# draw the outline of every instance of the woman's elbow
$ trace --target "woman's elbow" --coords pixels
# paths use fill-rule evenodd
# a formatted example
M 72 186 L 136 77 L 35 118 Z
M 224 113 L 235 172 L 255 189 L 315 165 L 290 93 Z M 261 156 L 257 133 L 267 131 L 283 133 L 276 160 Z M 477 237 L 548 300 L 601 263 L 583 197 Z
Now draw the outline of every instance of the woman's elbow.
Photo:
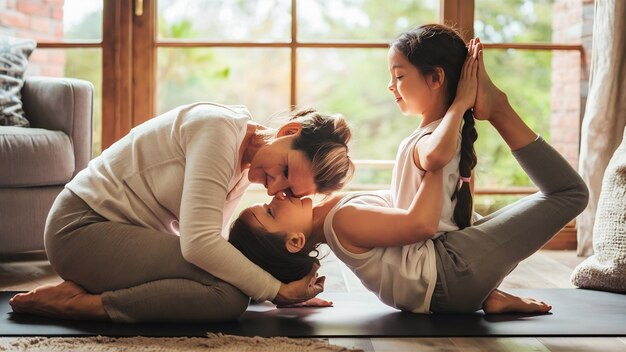
M 198 259 L 197 251 L 195 251 L 189 246 L 182 243 L 181 244 L 181 253 L 183 258 L 188 262 L 195 265 Z

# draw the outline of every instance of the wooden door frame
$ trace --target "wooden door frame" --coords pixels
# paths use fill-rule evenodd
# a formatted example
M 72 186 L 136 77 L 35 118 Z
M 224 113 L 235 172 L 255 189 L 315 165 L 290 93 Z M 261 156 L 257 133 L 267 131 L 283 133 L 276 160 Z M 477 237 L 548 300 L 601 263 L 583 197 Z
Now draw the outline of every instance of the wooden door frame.
M 113 143 L 124 135 L 131 127 L 131 120 L 127 117 L 132 115 L 132 101 L 130 93 L 132 86 L 131 71 L 132 57 L 131 53 L 132 41 L 131 35 L 132 31 L 132 23 L 131 14 L 128 8 L 129 1 L 104 1 L 103 14 L 103 39 L 102 116 L 102 150 L 106 149 Z
M 135 14 L 134 1 L 126 0 L 116 0 L 114 1 L 104 1 L 103 14 L 103 44 L 102 133 L 102 150 L 107 148 L 116 141 L 123 137 L 135 126 L 151 118 L 154 114 L 155 64 L 154 34 L 155 28 L 153 20 L 156 16 L 155 1 L 143 1 L 143 15 Z M 149 42 L 142 38 L 152 38 Z
M 440 23 L 448 25 L 459 30 L 462 37 L 467 42 L 474 37 L 474 0 L 440 0 Z
M 132 117 L 134 126 L 142 123 L 155 116 L 156 82 L 156 31 L 157 15 L 156 0 L 143 0 L 143 13 L 140 15 L 134 14 L 133 19 L 134 24 L 133 31 L 133 70 L 132 75 L 133 87 L 132 91 L 133 107 L 133 113 Z

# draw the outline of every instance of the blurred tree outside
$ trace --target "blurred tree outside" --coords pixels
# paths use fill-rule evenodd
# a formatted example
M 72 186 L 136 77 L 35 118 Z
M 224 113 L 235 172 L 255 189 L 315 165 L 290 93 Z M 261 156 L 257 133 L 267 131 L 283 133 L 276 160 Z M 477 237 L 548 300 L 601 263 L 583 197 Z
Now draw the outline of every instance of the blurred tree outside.
M 242 104 L 247 106 L 256 120 L 266 123 L 270 116 L 280 111 L 287 111 L 289 107 L 289 80 L 290 58 L 289 50 L 284 48 L 159 48 L 157 54 L 157 113 L 162 113 L 179 105 L 202 101 L 210 101 L 226 104 Z M 284 20 L 291 15 L 285 1 L 181 1 L 163 0 L 158 3 L 158 38 L 170 40 L 184 39 L 189 40 L 222 41 L 289 40 L 290 24 Z M 206 14 L 214 14 L 215 21 L 205 21 Z
M 371 0 L 352 0 L 332 1 L 298 0 L 298 39 L 304 42 L 311 41 L 318 42 L 323 41 L 388 42 L 402 32 L 420 24 L 437 22 L 439 17 L 439 0 L 397 0 L 390 2 Z

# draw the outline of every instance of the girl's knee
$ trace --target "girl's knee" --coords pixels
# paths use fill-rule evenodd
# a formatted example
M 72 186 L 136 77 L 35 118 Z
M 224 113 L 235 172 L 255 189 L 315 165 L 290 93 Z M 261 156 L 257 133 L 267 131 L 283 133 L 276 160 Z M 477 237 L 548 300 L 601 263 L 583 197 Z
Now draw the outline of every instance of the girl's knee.
M 577 209 L 579 213 L 583 211 L 587 206 L 589 199 L 589 191 L 587 186 L 581 179 L 578 185 L 577 183 L 576 190 L 576 197 Z
M 580 179 L 566 191 L 565 198 L 567 206 L 566 209 L 570 210 L 566 214 L 573 218 L 582 212 L 587 206 L 589 198 L 589 191 L 587 185 Z

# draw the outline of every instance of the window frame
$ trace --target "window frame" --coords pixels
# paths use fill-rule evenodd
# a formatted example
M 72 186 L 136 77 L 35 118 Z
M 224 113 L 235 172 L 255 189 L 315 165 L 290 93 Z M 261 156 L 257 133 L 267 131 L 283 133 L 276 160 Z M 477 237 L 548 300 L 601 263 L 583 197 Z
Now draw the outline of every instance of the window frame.
M 111 0 L 103 1 L 103 37 L 101 41 L 43 42 L 38 44 L 38 48 L 102 48 L 102 120 L 102 149 L 106 148 L 129 132 L 131 128 L 153 117 L 156 110 L 156 54 L 158 48 L 223 47 L 236 48 L 290 48 L 290 106 L 297 106 L 297 53 L 299 48 L 318 48 L 355 49 L 388 48 L 388 42 L 299 42 L 297 36 L 298 21 L 297 12 L 297 0 L 291 0 L 291 40 L 287 42 L 230 42 L 157 40 L 157 11 L 156 0 Z M 474 20 L 475 0 L 440 0 L 440 14 L 439 22 L 454 26 L 464 34 L 467 42 L 474 34 Z M 541 51 L 578 51 L 584 63 L 585 52 L 582 44 L 548 43 L 484 43 L 485 49 L 511 49 Z M 534 187 L 474 188 L 477 195 L 521 195 L 532 194 L 538 190 Z M 355 160 L 356 167 L 392 168 L 393 160 Z M 371 188 L 362 184 L 361 189 Z

